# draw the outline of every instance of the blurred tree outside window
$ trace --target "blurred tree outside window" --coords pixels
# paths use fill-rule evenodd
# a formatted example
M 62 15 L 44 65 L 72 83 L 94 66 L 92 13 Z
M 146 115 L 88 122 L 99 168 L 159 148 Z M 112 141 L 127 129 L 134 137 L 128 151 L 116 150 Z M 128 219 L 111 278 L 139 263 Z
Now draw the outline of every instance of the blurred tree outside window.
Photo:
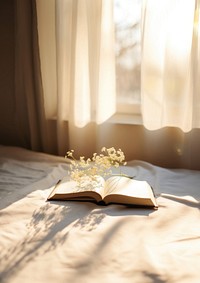
M 117 104 L 128 105 L 140 105 L 140 76 L 141 54 L 141 32 L 140 28 L 141 18 L 141 4 L 142 0 L 114 0 L 114 11 L 115 33 L 115 43 L 116 65 L 116 82 L 117 100 Z

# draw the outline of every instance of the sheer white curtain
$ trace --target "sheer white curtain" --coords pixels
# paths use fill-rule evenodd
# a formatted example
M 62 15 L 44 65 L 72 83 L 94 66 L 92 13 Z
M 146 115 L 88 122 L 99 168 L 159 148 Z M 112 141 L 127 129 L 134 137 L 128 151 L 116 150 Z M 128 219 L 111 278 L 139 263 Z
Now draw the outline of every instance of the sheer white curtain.
M 179 127 L 185 132 L 189 131 L 193 128 L 200 128 L 200 74 L 199 61 L 200 57 L 199 24 L 199 1 L 191 0 L 145 0 L 143 4 L 143 18 L 142 33 L 143 37 L 142 46 L 142 107 L 142 111 L 144 124 L 148 129 L 153 130 L 168 126 Z
M 38 29 L 42 75 L 45 103 L 46 119 L 55 119 L 57 130 L 58 153 L 63 154 L 67 148 L 74 149 L 87 153 L 92 147 L 94 151 L 97 144 L 96 138 L 99 125 L 108 119 L 115 111 L 115 73 L 114 32 L 112 0 L 37 0 Z

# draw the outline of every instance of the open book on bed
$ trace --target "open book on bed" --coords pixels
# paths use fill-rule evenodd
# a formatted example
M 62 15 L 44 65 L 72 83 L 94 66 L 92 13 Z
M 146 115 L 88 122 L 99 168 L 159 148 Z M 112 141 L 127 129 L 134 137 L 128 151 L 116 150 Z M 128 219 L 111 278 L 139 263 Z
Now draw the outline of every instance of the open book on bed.
M 61 200 L 94 201 L 98 203 L 103 203 L 105 204 L 114 203 L 131 205 L 140 206 L 157 207 L 156 200 L 152 189 L 150 185 L 146 181 L 142 181 L 131 179 L 126 177 L 118 176 L 113 176 L 105 180 L 102 178 L 97 187 L 90 184 L 85 187 L 79 187 L 75 181 L 69 181 L 66 177 L 59 181 L 52 190 L 49 196 L 48 195 L 48 200 Z

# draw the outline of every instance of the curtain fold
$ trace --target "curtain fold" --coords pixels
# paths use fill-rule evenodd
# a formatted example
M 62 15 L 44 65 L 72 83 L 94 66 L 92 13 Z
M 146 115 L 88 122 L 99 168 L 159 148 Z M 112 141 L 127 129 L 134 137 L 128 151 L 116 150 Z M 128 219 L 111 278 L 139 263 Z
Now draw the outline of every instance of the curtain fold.
M 185 132 L 189 131 L 193 128 L 200 128 L 200 113 L 199 77 L 199 57 L 200 53 L 199 46 L 199 18 L 198 20 L 199 10 L 198 1 L 192 0 L 185 0 L 181 1 L 177 0 L 147 0 L 143 2 L 142 43 L 141 89 L 142 101 L 142 111 L 144 126 L 152 131 L 164 127 L 169 126 L 181 128 Z
M 15 73 L 14 71 L 15 79 L 15 94 L 16 124 L 22 144 L 27 147 L 37 151 L 47 151 L 48 147 L 46 137 L 46 122 L 45 118 L 43 94 L 40 66 L 38 43 L 36 5 L 35 1 L 17 0 L 15 3 Z
M 40 52 L 43 84 L 45 101 L 45 111 L 47 119 L 56 119 L 56 136 L 59 154 L 64 154 L 67 148 L 77 149 L 81 152 L 96 151 L 97 144 L 98 126 L 107 120 L 115 111 L 116 104 L 115 99 L 115 65 L 114 42 L 114 30 L 112 1 L 102 0 L 37 0 L 38 24 Z

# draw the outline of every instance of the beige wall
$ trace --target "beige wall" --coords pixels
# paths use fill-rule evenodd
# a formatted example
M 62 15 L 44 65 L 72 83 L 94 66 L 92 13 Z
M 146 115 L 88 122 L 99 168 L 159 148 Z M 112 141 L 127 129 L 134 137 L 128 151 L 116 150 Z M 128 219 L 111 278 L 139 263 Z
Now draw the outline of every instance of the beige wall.
M 119 147 L 125 152 L 128 160 L 135 159 L 143 160 L 157 165 L 174 168 L 180 167 L 185 168 L 200 169 L 200 131 L 195 129 L 189 133 L 184 134 L 179 129 L 167 128 L 151 132 L 147 130 L 142 126 L 122 125 L 110 123 L 100 126 L 97 135 L 99 135 L 99 140 L 98 147 L 106 146 L 108 147 L 112 146 Z M 19 129 L 16 128 L 16 118 L 14 92 L 14 64 L 15 60 L 14 55 L 14 4 L 15 0 L 6 0 L 4 1 L 0 1 L 0 33 L 1 37 L 0 52 L 0 95 L 1 99 L 0 106 L 0 144 L 13 145 L 28 147 L 28 136 L 24 139 L 19 133 Z M 26 119 L 26 111 L 24 108 L 24 119 Z
M 196 129 L 193 130 L 189 133 L 183 133 L 180 129 L 170 128 L 165 128 L 155 131 L 149 131 L 142 126 L 138 125 L 118 125 L 109 124 L 101 126 L 105 131 L 100 142 L 100 146 L 114 146 L 122 148 L 129 160 L 136 159 L 147 161 L 157 165 L 169 168 L 183 168 L 200 169 L 200 131 Z

